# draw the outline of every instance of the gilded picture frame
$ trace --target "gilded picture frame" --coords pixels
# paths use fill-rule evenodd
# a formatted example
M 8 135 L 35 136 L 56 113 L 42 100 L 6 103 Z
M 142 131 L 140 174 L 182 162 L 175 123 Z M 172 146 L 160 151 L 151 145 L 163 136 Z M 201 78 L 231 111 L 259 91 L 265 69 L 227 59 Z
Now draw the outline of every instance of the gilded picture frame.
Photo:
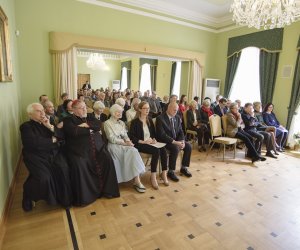
M 8 82 L 12 81 L 12 68 L 11 61 L 9 37 L 8 26 L 8 19 L 0 5 L 0 82 Z

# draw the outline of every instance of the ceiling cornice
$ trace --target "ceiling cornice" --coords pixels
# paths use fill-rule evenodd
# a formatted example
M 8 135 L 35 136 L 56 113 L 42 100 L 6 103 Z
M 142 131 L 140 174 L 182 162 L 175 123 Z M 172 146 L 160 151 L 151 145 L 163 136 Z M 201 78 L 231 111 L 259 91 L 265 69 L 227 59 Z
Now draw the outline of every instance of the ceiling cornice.
M 115 3 L 107 2 L 99 0 L 76 0 L 79 2 L 90 4 L 113 9 L 130 13 L 144 16 L 164 21 L 181 25 L 214 33 L 218 33 L 229 30 L 239 28 L 231 22 L 230 16 L 226 16 L 222 18 L 218 19 L 202 15 L 201 18 L 198 13 L 197 18 L 195 12 L 194 12 L 187 10 L 181 11 L 181 15 L 175 14 L 175 13 L 178 8 L 174 8 L 171 10 L 163 5 L 161 5 L 165 7 L 160 7 L 160 11 L 151 8 L 151 10 L 158 13 L 152 13 L 147 10 L 147 2 L 143 0 L 143 4 L 139 6 L 142 9 L 137 9 L 132 6 L 125 6 L 122 4 L 130 5 L 129 3 L 133 4 L 136 1 L 130 0 L 114 0 Z M 190 19 L 186 19 L 188 15 Z M 166 12 L 162 10 L 167 9 Z M 190 13 L 191 12 L 193 13 L 193 15 Z

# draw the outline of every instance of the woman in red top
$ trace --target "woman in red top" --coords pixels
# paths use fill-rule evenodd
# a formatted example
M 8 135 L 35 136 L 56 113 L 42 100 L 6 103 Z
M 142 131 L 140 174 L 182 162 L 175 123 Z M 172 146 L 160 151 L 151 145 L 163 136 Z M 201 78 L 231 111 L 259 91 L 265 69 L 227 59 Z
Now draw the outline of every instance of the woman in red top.
M 182 113 L 187 110 L 188 110 L 187 100 L 187 96 L 186 95 L 182 95 L 179 102 L 179 109 L 181 113 Z

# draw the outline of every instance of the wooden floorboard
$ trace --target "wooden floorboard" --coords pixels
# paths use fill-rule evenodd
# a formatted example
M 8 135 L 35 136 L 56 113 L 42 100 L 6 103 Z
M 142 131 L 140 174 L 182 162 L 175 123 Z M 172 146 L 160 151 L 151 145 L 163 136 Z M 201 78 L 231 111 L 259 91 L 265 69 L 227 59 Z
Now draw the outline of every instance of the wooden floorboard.
M 170 186 L 166 187 L 161 184 L 159 190 L 153 190 L 150 186 L 150 171 L 143 175 L 142 180 L 147 188 L 146 193 L 140 194 L 133 190 L 131 183 L 120 184 L 121 197 L 116 199 L 100 199 L 88 206 L 81 208 L 75 207 L 70 210 L 73 224 L 79 249 L 91 250 L 96 249 L 219 249 L 236 250 L 240 249 L 287 250 L 300 249 L 300 160 L 295 153 L 281 154 L 277 160 L 268 158 L 267 162 L 259 162 L 254 165 L 244 158 L 244 152 L 239 150 L 236 159 L 227 158 L 223 163 L 222 155 L 212 152 L 208 157 L 203 153 L 193 151 L 191 166 L 192 178 L 181 176 L 178 183 L 170 182 Z M 74 249 L 65 210 L 59 207 L 49 207 L 43 202 L 38 202 L 32 212 L 28 213 L 23 212 L 21 207 L 22 191 L 22 184 L 26 176 L 26 171 L 23 165 L 18 178 L 13 204 L 8 219 L 2 249 L 8 250 L 31 249 Z M 228 152 L 227 157 L 231 156 L 232 152 Z

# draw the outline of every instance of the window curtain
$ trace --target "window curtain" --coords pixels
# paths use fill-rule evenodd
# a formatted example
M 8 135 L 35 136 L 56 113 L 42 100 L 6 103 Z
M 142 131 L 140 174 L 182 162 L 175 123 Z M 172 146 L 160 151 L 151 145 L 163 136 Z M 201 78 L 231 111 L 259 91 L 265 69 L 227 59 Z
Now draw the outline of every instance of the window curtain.
M 269 52 L 261 49 L 260 52 L 260 57 L 259 61 L 260 67 L 259 71 L 260 73 L 260 84 L 261 102 L 263 106 L 269 102 L 272 102 L 275 86 L 279 56 L 279 52 Z
M 229 96 L 233 81 L 237 70 L 240 58 L 241 52 L 238 52 L 228 58 L 227 61 L 227 67 L 225 83 L 224 92 L 224 96 L 227 97 Z
M 177 64 L 176 62 L 172 62 L 171 74 L 170 87 L 170 95 L 172 95 L 175 80 L 175 76 L 176 72 Z
M 140 58 L 140 68 L 139 73 L 140 71 L 139 80 L 139 86 L 141 83 L 141 69 L 144 64 L 150 64 L 150 65 L 151 87 L 152 91 L 156 90 L 156 80 L 158 60 L 156 59 Z
M 127 70 L 127 86 L 130 90 L 131 88 L 131 68 L 132 62 L 130 61 L 124 61 L 126 62 L 121 62 L 121 80 L 122 78 L 122 70 L 124 66 Z M 122 86 L 121 87 L 122 89 Z
M 299 36 L 298 46 L 297 51 L 298 49 L 298 54 L 295 67 L 293 83 L 291 92 L 291 96 L 289 105 L 288 110 L 287 125 L 287 129 L 290 129 L 294 116 L 297 115 L 296 110 L 300 104 L 300 38 Z
M 52 50 L 53 73 L 54 85 L 54 92 L 55 104 L 59 106 L 60 98 L 61 94 L 65 92 L 69 93 L 69 98 L 73 99 L 77 99 L 77 50 L 75 46 L 65 51 L 61 51 L 57 52 Z
M 241 52 L 244 48 L 251 47 L 256 47 L 261 50 L 260 61 L 261 66 L 260 67 L 261 72 L 264 71 L 260 78 L 261 83 L 260 83 L 262 95 L 262 102 L 267 101 L 271 101 L 273 96 L 273 91 L 267 93 L 270 89 L 274 91 L 274 87 L 276 78 L 278 62 L 279 53 L 282 49 L 283 33 L 283 28 L 275 29 L 258 32 L 253 33 L 241 36 L 230 38 L 228 42 L 227 62 L 227 66 L 225 82 L 224 91 L 224 96 L 228 96 L 231 88 L 238 65 L 239 59 Z M 265 94 L 269 99 L 263 100 Z
M 198 96 L 200 99 L 202 95 L 202 85 L 203 81 L 202 76 L 202 67 L 198 61 L 196 60 L 195 60 L 191 62 L 191 64 L 189 82 L 189 96 L 188 94 L 189 99 L 191 99 L 195 96 Z

